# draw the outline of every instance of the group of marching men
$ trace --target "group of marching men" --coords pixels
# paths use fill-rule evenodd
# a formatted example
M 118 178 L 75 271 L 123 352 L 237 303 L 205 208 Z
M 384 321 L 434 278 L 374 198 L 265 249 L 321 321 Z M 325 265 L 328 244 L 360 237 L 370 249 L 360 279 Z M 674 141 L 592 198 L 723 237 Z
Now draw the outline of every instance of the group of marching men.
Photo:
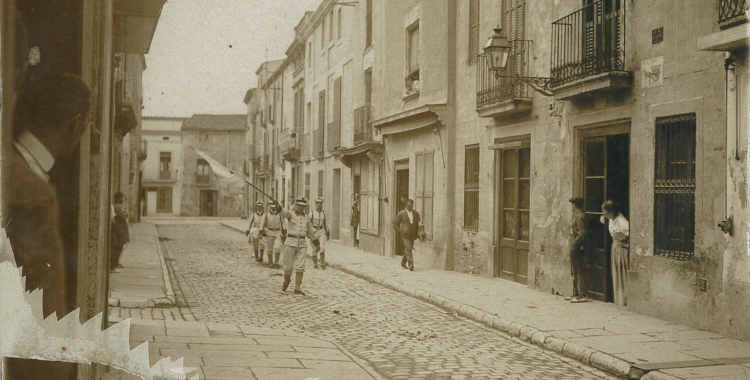
M 270 268 L 284 268 L 284 282 L 281 290 L 286 291 L 291 282 L 292 273 L 295 273 L 294 294 L 306 295 L 301 289 L 301 284 L 305 268 L 307 249 L 307 237 L 313 245 L 313 252 L 312 257 L 315 269 L 326 269 L 325 254 L 325 243 L 330 239 L 330 232 L 323 207 L 323 199 L 319 197 L 315 202 L 316 208 L 306 215 L 307 201 L 306 197 L 298 197 L 291 211 L 284 208 L 274 200 L 268 201 L 268 211 L 262 202 L 256 202 L 255 211 L 249 218 L 249 224 L 246 234 L 249 238 L 248 243 L 252 246 L 257 262 L 262 263 L 266 251 Z M 317 262 L 320 255 L 320 266 Z M 281 257 L 282 265 L 278 264 Z

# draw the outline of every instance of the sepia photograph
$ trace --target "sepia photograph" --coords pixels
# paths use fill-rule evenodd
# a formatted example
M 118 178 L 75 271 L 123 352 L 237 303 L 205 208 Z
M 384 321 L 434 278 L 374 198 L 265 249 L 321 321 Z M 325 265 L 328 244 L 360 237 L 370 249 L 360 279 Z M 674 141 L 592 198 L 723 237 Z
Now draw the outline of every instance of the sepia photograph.
M 750 0 L 1 0 L 0 19 L 0 380 L 415 380 L 507 379 L 750 380 Z

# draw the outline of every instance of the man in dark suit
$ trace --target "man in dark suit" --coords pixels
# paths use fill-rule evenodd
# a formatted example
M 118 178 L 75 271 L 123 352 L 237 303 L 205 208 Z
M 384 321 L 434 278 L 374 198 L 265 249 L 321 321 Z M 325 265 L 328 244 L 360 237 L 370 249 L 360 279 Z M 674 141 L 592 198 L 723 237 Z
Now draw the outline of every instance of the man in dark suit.
M 406 201 L 406 207 L 398 213 L 392 223 L 397 232 L 403 240 L 404 251 L 401 263 L 402 268 L 413 271 L 414 267 L 413 262 L 413 256 L 412 251 L 414 242 L 418 237 L 421 220 L 419 213 L 413 209 L 414 202 L 411 198 Z

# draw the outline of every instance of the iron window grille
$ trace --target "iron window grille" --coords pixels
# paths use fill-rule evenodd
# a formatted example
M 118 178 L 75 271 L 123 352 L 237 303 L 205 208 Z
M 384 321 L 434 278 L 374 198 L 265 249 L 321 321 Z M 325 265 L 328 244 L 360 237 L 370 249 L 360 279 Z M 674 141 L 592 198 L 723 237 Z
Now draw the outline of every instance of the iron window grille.
M 694 257 L 695 223 L 696 155 L 696 113 L 691 113 L 658 118 L 656 120 L 654 201 L 654 251 L 656 255 L 683 261 L 692 261 Z

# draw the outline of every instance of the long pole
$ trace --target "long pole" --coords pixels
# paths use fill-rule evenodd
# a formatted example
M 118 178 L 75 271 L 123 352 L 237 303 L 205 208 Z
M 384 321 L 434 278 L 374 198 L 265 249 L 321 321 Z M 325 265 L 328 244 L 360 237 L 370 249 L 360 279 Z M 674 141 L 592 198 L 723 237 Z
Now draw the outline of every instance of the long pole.
M 280 204 L 275 198 L 267 194 L 260 189 L 254 185 L 246 178 L 244 180 L 246 184 L 247 184 L 252 187 L 263 195 L 267 197 L 273 201 L 278 204 Z

